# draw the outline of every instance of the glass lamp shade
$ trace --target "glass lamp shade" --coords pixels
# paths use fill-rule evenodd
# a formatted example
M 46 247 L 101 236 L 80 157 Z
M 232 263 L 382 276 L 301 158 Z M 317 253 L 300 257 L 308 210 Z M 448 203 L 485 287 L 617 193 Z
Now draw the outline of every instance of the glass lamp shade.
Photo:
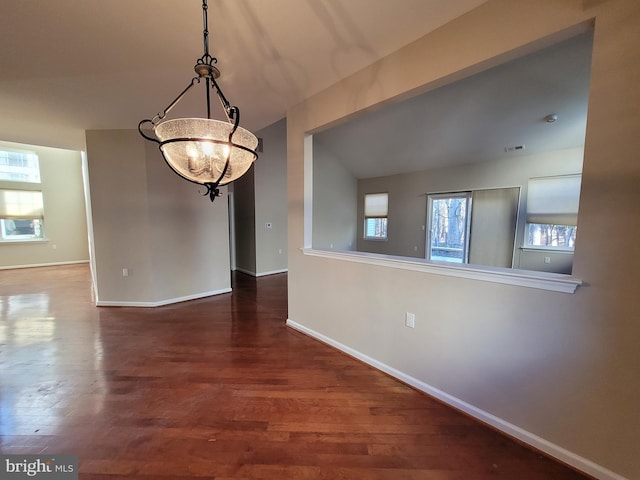
M 198 184 L 213 183 L 219 180 L 224 170 L 228 154 L 229 156 L 229 165 L 218 185 L 224 185 L 233 181 L 246 173 L 257 156 L 254 152 L 258 144 L 258 138 L 246 129 L 238 126 L 230 142 L 228 137 L 233 129 L 233 124 L 223 121 L 200 118 L 183 118 L 163 121 L 155 126 L 155 134 L 161 142 L 160 148 L 166 161 L 178 174 L 187 179 Z

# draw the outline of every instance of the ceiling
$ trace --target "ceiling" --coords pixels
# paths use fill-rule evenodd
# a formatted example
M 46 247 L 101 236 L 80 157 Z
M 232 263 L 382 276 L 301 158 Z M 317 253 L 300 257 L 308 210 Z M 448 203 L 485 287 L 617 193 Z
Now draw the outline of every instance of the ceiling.
M 592 32 L 588 31 L 552 46 L 402 102 L 370 113 L 344 124 L 314 135 L 314 148 L 326 149 L 342 162 L 356 178 L 369 178 L 455 165 L 462 165 L 510 156 L 522 156 L 584 145 L 587 115 L 592 45 Z M 558 120 L 552 124 L 545 121 L 547 114 L 558 114 Z M 515 146 L 525 146 L 520 150 L 504 151 Z
M 139 120 L 151 117 L 166 107 L 189 82 L 194 75 L 193 66 L 202 53 L 202 13 L 200 0 L 21 0 L 0 2 L 0 140 L 84 150 L 84 130 L 89 129 L 136 128 Z M 222 75 L 219 82 L 227 98 L 242 110 L 241 125 L 251 130 L 258 130 L 284 117 L 288 108 L 485 2 L 479 0 L 209 0 L 210 51 L 218 60 Z M 204 93 L 199 89 L 185 98 L 172 114 L 186 116 L 204 114 Z

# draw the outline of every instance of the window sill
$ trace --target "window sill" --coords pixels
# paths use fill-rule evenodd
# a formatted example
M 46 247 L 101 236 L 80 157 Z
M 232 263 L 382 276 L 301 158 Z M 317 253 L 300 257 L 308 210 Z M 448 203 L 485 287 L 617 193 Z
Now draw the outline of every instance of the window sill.
M 303 254 L 313 256 L 400 269 L 422 272 L 511 285 L 571 294 L 575 292 L 578 286 L 582 285 L 582 281 L 567 275 L 492 267 L 485 267 L 473 265 L 454 265 L 428 262 L 422 259 L 417 259 L 409 257 L 399 257 L 358 252 L 316 250 L 311 248 L 301 248 Z
M 36 239 L 30 239 L 16 240 L 18 239 L 12 240 L 0 240 L 0 245 L 5 245 L 9 244 L 13 245 L 24 244 L 39 244 L 48 243 L 49 240 L 45 238 L 43 239 L 40 238 Z
M 566 248 L 556 247 L 544 247 L 528 246 L 519 247 L 521 251 L 540 252 L 546 252 L 564 254 L 569 254 L 574 255 L 574 250 Z

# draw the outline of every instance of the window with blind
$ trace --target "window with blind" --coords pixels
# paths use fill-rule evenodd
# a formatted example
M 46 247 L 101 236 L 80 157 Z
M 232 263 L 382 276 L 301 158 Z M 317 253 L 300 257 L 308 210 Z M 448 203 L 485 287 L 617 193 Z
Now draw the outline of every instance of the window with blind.
M 37 154 L 30 152 L 6 151 L 0 151 L 0 241 L 28 241 L 44 239 L 44 212 L 42 190 L 35 189 L 40 182 L 40 174 Z
M 364 239 L 372 239 L 383 240 L 387 239 L 388 203 L 388 193 L 378 193 L 374 194 L 365 194 L 364 199 L 364 214 L 365 218 L 364 233 Z
M 43 204 L 41 191 L 0 189 L 0 235 L 2 240 L 7 241 L 18 241 L 40 239 L 44 238 L 43 225 Z
M 524 247 L 572 250 L 574 249 L 577 231 L 577 221 L 581 180 L 581 174 L 549 177 L 530 178 L 528 183 L 525 236 Z

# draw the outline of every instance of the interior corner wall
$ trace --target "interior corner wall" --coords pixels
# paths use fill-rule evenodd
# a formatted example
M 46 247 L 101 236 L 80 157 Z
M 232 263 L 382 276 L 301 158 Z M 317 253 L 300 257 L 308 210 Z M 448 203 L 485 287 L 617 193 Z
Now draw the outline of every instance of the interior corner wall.
M 286 147 L 286 119 L 283 119 L 255 133 L 263 140 L 263 150 L 254 164 L 255 208 L 256 276 L 287 271 L 287 183 L 286 174 L 287 170 Z
M 263 142 L 263 150 L 248 172 L 233 183 L 234 203 L 236 270 L 255 276 L 267 275 L 287 271 L 287 191 L 286 174 L 287 170 L 286 155 L 286 119 L 283 119 L 255 133 Z
M 81 152 L 76 151 L 6 142 L 0 142 L 0 148 L 33 151 L 38 155 L 41 180 L 39 187 L 42 191 L 44 206 L 44 225 L 46 241 L 42 242 L 4 243 L 0 249 L 0 268 L 10 268 L 71 263 L 88 262 L 89 258 L 86 215 L 82 174 L 82 165 Z M 11 182 L 2 182 L 8 188 L 16 188 Z
M 156 144 L 145 142 L 146 178 L 152 274 L 153 298 L 155 302 L 204 297 L 230 290 L 229 220 L 226 187 L 221 188 L 222 195 L 212 203 L 208 195 L 202 195 L 207 188 L 187 181 L 176 175 L 166 164 Z
M 171 172 L 155 145 L 150 145 L 140 137 L 136 130 L 90 130 L 86 132 L 88 177 L 90 186 L 93 227 L 95 273 L 98 305 L 153 306 L 230 291 L 230 278 L 227 206 L 225 202 L 212 203 L 198 192 L 198 186 L 181 179 Z
M 314 192 L 313 213 L 313 248 L 330 250 L 351 251 L 356 249 L 356 231 L 362 233 L 362 227 L 357 227 L 364 224 L 364 216 L 360 217 L 358 213 L 363 207 L 359 205 L 358 190 L 358 181 L 352 173 L 345 167 L 343 163 L 314 139 L 313 158 L 313 188 Z
M 95 277 L 98 303 L 152 302 L 153 296 L 150 274 L 151 270 L 149 226 L 146 184 L 145 145 L 135 130 L 88 130 L 86 134 L 88 177 L 90 188 L 93 230 Z M 123 277 L 123 268 L 128 268 L 129 277 Z
M 290 109 L 287 113 L 289 240 L 289 320 L 307 332 L 439 394 L 444 400 L 600 479 L 640 478 L 637 448 L 640 443 L 640 351 L 636 342 L 640 335 L 640 316 L 637 239 L 640 235 L 640 176 L 638 123 L 640 112 L 640 2 L 629 0 L 586 2 L 579 0 L 492 0 Z M 579 219 L 580 235 L 575 251 L 573 275 L 585 282 L 573 295 L 309 255 L 302 250 L 308 228 L 304 215 L 312 195 L 305 187 L 305 140 L 308 134 L 389 101 L 406 98 L 489 67 L 559 39 L 589 23 L 595 29 Z M 417 315 L 414 330 L 404 326 L 405 311 Z
M 256 263 L 255 216 L 256 214 L 254 177 L 255 161 L 254 165 L 241 177 L 233 182 L 235 227 L 235 236 L 236 270 L 255 276 L 256 274 Z

